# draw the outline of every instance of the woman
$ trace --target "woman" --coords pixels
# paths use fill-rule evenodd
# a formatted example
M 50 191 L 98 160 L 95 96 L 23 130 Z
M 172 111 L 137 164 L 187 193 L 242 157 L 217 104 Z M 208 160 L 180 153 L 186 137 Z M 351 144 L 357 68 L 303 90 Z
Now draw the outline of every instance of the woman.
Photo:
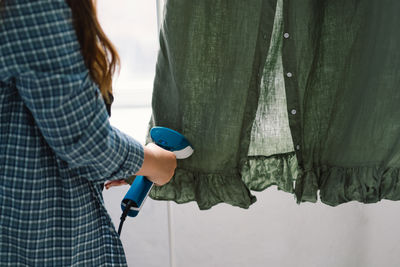
M 167 183 L 173 175 L 177 163 L 174 154 L 151 144 L 144 147 L 128 136 L 110 126 L 104 101 L 112 103 L 111 77 L 118 63 L 117 54 L 99 26 L 92 1 L 36 0 L 1 1 L 0 34 L 0 152 L 0 265 L 15 266 L 19 265 L 36 266 L 125 266 L 126 262 L 121 242 L 104 207 L 101 192 L 102 184 L 107 180 L 116 180 L 126 178 L 134 174 L 145 175 L 159 186 Z

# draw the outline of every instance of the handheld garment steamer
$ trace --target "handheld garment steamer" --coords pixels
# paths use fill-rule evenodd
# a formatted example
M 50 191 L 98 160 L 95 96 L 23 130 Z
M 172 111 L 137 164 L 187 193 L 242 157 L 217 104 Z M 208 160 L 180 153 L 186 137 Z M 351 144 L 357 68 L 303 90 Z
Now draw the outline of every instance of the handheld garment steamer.
M 148 195 L 154 184 L 145 177 L 143 176 L 136 176 L 130 188 L 121 203 L 121 208 L 123 212 L 120 219 L 121 219 L 118 231 L 119 235 L 121 232 L 123 223 L 125 220 L 126 216 L 136 217 L 141 209 Z M 163 127 L 153 127 L 150 132 L 150 135 L 155 144 L 175 154 L 177 159 L 185 159 L 192 155 L 194 151 L 191 145 L 183 135 L 171 129 Z

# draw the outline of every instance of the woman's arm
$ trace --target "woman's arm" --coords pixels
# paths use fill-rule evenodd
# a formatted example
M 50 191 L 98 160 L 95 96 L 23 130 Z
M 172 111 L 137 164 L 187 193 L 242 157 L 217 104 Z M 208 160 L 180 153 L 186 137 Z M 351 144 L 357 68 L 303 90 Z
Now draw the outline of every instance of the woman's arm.
M 56 155 L 89 180 L 104 180 L 125 178 L 140 171 L 151 177 L 152 171 L 146 168 L 147 163 L 143 164 L 143 160 L 151 162 L 157 156 L 146 151 L 141 144 L 125 134 L 110 126 L 105 106 L 99 90 L 89 77 L 88 71 L 84 63 L 72 24 L 71 12 L 64 0 L 16 0 L 7 2 L 0 28 L 0 46 L 1 56 L 0 73 L 1 79 L 15 79 L 16 86 L 20 96 L 32 115 L 44 138 Z M 170 158 L 169 154 L 161 153 L 161 159 Z M 162 168 L 160 163 L 151 165 L 157 169 Z M 174 165 L 169 163 L 170 169 Z

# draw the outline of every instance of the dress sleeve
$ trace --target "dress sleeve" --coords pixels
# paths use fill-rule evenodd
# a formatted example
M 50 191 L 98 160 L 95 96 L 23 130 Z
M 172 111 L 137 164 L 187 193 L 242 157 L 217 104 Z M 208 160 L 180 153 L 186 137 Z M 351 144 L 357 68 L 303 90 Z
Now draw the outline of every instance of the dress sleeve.
M 82 57 L 72 22 L 71 10 L 64 0 L 15 0 L 6 2 L 0 29 L 0 43 L 1 53 L 0 76 L 6 75 L 14 79 L 20 97 L 32 114 L 35 121 L 47 143 L 58 157 L 67 163 L 69 168 L 77 168 L 89 179 L 101 180 L 108 179 L 120 179 L 130 176 L 138 171 L 143 162 L 143 146 L 132 138 L 114 128 L 109 124 L 107 111 L 99 90 L 97 86 L 90 78 Z

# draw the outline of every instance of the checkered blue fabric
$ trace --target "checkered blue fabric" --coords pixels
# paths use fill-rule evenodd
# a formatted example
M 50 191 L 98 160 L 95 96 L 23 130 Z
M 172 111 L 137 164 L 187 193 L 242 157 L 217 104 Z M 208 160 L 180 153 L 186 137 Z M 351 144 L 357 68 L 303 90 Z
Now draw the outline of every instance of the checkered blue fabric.
M 109 125 L 105 106 L 98 89 L 88 76 L 72 24 L 71 11 L 63 0 L 8 0 L 0 18 L 0 207 L 0 266 L 126 266 L 122 245 L 104 205 L 101 192 L 101 185 L 105 180 L 126 178 L 139 170 L 143 160 L 143 147 L 136 141 Z

